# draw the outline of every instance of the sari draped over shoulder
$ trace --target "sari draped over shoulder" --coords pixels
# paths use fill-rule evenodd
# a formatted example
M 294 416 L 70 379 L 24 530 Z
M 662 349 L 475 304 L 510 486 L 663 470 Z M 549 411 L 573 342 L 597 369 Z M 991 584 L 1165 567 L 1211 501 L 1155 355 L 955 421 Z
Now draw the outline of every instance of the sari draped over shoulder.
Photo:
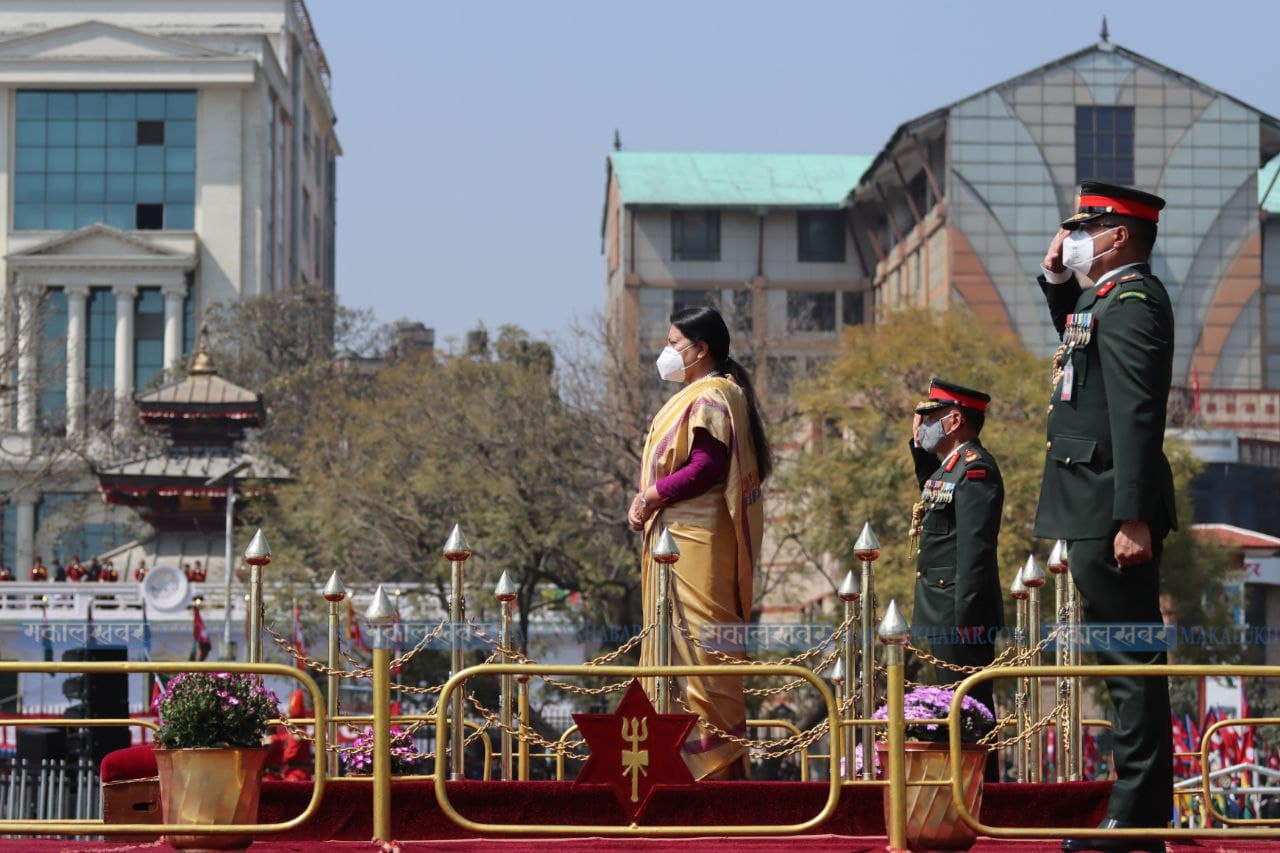
M 643 607 L 646 625 L 656 619 L 658 572 L 650 554 L 663 527 L 669 527 L 682 555 L 672 567 L 672 596 L 675 627 L 672 632 L 672 663 L 706 665 L 724 662 L 692 643 L 684 632 L 712 647 L 744 660 L 745 624 L 750 618 L 753 596 L 753 576 L 759 556 L 763 526 L 760 476 L 750 431 L 747 400 L 741 388 L 729 377 L 713 376 L 694 381 L 673 396 L 654 417 L 644 446 L 640 490 L 680 468 L 689 458 L 696 429 L 703 429 L 729 449 L 729 467 L 724 483 L 697 497 L 672 503 L 653 515 L 646 526 L 642 562 Z M 739 737 L 746 736 L 746 714 L 742 676 L 677 678 L 674 693 L 701 717 L 684 746 L 684 757 L 696 779 L 715 774 L 745 777 L 747 750 L 718 734 L 708 724 Z M 641 646 L 641 665 L 657 664 L 657 636 L 655 631 Z M 645 679 L 646 690 L 653 695 L 653 679 Z

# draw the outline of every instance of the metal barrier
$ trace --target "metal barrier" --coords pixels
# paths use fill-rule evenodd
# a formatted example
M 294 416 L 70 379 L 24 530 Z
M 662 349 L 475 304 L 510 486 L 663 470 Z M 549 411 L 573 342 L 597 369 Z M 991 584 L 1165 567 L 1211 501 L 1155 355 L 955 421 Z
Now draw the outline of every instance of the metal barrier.
M 304 672 L 294 667 L 280 664 L 246 664 L 227 662 L 206 663 L 184 662 L 64 662 L 56 663 L 13 661 L 0 661 L 0 673 L 43 673 L 126 674 L 202 672 L 234 672 L 295 678 L 309 692 L 316 711 L 316 734 L 315 769 L 312 796 L 305 809 L 289 821 L 265 824 L 108 824 L 100 819 L 65 819 L 36 821 L 0 819 L 0 834 L 49 835 L 96 835 L 217 834 L 221 835 L 268 834 L 288 831 L 304 824 L 316 814 L 323 795 L 326 779 L 324 756 L 325 736 L 324 698 L 315 682 Z M 155 727 L 149 721 L 87 718 L 83 719 L 63 719 L 57 724 L 73 727 L 85 727 L 97 725 L 141 725 Z
M 820 812 L 804 823 L 772 825 L 721 825 L 651 826 L 598 824 L 577 826 L 482 823 L 473 821 L 458 813 L 449 799 L 446 784 L 450 767 L 438 749 L 435 762 L 435 795 L 441 809 L 454 823 L 471 832 L 510 835 L 562 836 L 566 835 L 671 837 L 703 834 L 736 836 L 797 834 L 819 826 L 831 817 L 839 802 L 841 783 L 839 776 L 840 737 L 835 737 L 829 760 L 828 798 Z M 770 675 L 804 679 L 815 687 L 826 706 L 828 720 L 838 732 L 839 711 L 830 688 L 818 675 L 803 667 L 787 665 L 726 664 L 711 666 L 602 666 L 493 663 L 469 667 L 453 675 L 444 686 L 437 707 L 437 738 L 439 743 L 449 732 L 449 697 L 471 678 L 506 675 L 525 676 L 657 677 L 666 678 L 707 674 L 710 670 L 719 675 Z
M 1236 768 L 1224 768 L 1212 772 L 1209 767 L 1208 754 L 1212 735 L 1220 729 L 1228 727 L 1267 725 L 1280 725 L 1280 718 L 1274 717 L 1263 718 L 1235 718 L 1218 721 L 1206 728 L 1202 736 L 1199 753 L 1201 772 L 1201 786 L 1199 790 L 1203 798 L 1202 807 L 1207 817 L 1221 822 L 1229 826 L 1267 826 L 1280 827 L 1280 818 L 1234 818 L 1221 814 L 1213 803 L 1211 783 L 1211 777 L 1225 775 L 1238 769 Z M 1274 770 L 1258 767 L 1254 772 L 1260 771 L 1265 774 L 1278 775 Z M 1220 789 L 1217 793 L 1234 795 L 1244 793 L 1238 789 L 1228 792 Z M 1280 789 L 1275 789 L 1274 793 L 1280 794 Z
M 964 779 L 953 773 L 950 781 L 953 805 L 960 819 L 980 835 L 1001 839 L 1060 838 L 1065 834 L 1080 838 L 1216 838 L 1251 839 L 1280 837 L 1280 826 L 1274 821 L 1258 819 L 1235 819 L 1229 822 L 1244 825 L 1223 829 L 1204 827 L 1180 828 L 1158 827 L 1140 827 L 1117 829 L 1103 829 L 1095 827 L 1059 828 L 992 826 L 983 823 L 966 808 L 964 802 Z M 1248 678 L 1280 677 L 1280 666 L 1252 665 L 1200 665 L 1167 664 L 1163 665 L 1085 665 L 1065 667 L 1045 666 L 1015 666 L 983 671 L 970 675 L 956 686 L 949 717 L 959 719 L 962 699 L 978 684 L 1002 678 L 1037 678 L 1062 676 L 1103 678 L 1108 676 L 1167 677 L 1237 676 Z M 1241 721 L 1228 720 L 1207 729 L 1201 744 L 1202 772 L 1201 794 L 1208 800 L 1209 776 L 1204 760 L 1210 733 L 1224 725 L 1240 725 Z M 949 744 L 951 767 L 959 766 L 962 752 L 961 732 L 957 726 L 949 726 Z M 1260 718 L 1279 724 L 1280 718 Z

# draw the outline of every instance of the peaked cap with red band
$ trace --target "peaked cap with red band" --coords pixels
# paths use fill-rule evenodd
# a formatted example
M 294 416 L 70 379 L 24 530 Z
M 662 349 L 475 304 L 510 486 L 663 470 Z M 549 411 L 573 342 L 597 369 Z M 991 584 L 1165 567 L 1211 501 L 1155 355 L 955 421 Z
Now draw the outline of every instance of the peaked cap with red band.
M 1062 222 L 1061 227 L 1068 230 L 1073 230 L 1104 215 L 1113 214 L 1128 216 L 1158 223 L 1160 211 L 1165 207 L 1165 199 L 1133 188 L 1093 181 L 1081 182 L 1077 211 Z
M 937 378 L 932 378 L 927 399 L 918 404 L 914 411 L 918 414 L 926 414 L 949 406 L 960 406 L 985 413 L 991 398 L 988 394 L 941 380 Z

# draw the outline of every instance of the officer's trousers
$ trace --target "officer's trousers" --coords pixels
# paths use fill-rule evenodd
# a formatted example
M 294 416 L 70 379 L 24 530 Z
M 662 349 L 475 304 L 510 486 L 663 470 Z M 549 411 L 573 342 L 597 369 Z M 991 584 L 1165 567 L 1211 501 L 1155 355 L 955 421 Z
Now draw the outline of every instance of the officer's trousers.
M 1135 826 L 1164 826 L 1171 820 L 1173 783 L 1170 700 L 1167 678 L 1117 676 L 1104 679 L 1114 707 L 1113 748 L 1117 778 L 1111 794 L 1108 816 Z M 1162 623 L 1159 602 L 1159 564 L 1163 541 L 1153 541 L 1154 558 L 1146 563 L 1121 569 L 1115 563 L 1113 538 L 1069 541 L 1068 546 L 1070 572 L 1080 592 L 1083 622 L 1099 627 L 1110 624 Z M 1094 648 L 1099 663 L 1110 665 L 1167 663 L 1166 652 L 1116 648 L 1114 633 L 1111 648 Z

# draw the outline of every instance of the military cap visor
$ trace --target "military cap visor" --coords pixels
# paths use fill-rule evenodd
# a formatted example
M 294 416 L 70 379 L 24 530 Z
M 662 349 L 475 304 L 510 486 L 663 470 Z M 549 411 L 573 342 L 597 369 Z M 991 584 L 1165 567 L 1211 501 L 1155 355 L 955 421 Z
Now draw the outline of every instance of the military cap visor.
M 985 412 L 991 398 L 985 393 L 934 378 L 931 383 L 927 399 L 918 404 L 914 411 L 918 414 L 927 414 L 951 406 L 960 406 L 980 412 Z
M 1077 211 L 1062 221 L 1061 227 L 1067 230 L 1074 230 L 1104 215 L 1113 214 L 1129 216 L 1158 223 L 1160 211 L 1165 207 L 1165 201 L 1160 197 L 1132 188 L 1092 181 L 1081 183 Z

